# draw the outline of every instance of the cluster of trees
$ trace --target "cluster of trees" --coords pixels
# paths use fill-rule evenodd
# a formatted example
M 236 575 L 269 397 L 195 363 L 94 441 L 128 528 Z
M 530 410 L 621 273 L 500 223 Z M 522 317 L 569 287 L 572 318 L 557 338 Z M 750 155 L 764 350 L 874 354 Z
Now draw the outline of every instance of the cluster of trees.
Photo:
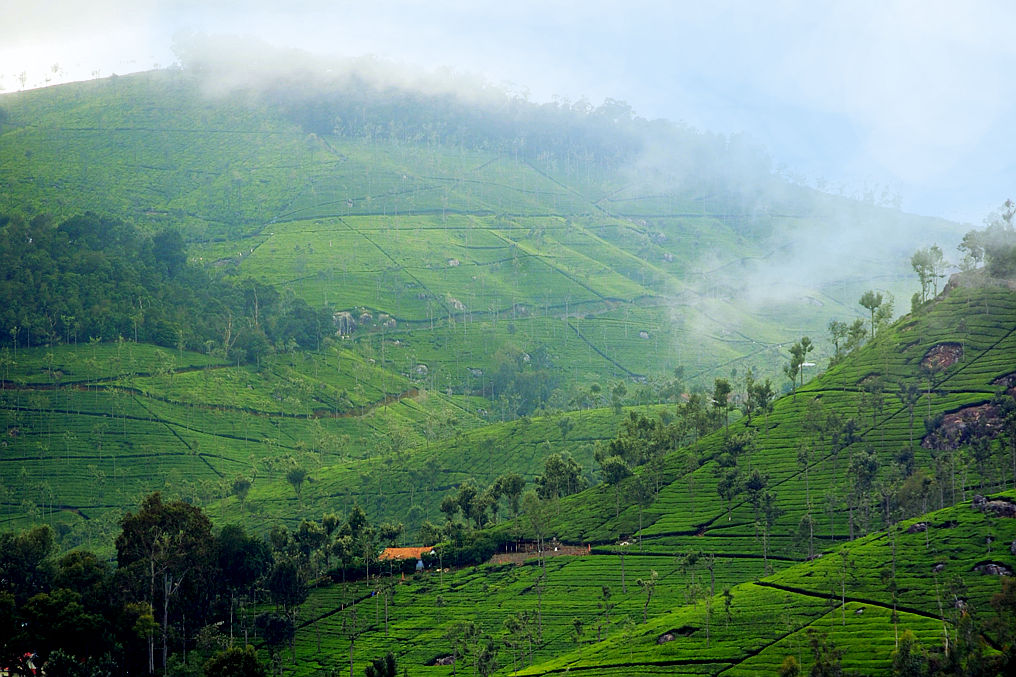
M 53 532 L 45 525 L 24 532 L 0 534 L 0 665 L 19 666 L 28 652 L 36 653 L 36 664 L 53 676 L 86 677 L 120 674 L 261 675 L 265 673 L 250 645 L 263 640 L 278 664 L 282 649 L 294 639 L 298 606 L 306 599 L 309 587 L 335 559 L 343 572 L 368 575 L 383 541 L 395 542 L 402 530 L 396 525 L 371 526 L 358 506 L 345 518 L 327 514 L 320 522 L 304 521 L 293 533 L 276 527 L 266 541 L 245 532 L 242 526 L 228 525 L 216 533 L 201 509 L 181 501 L 165 501 L 158 492 L 145 498 L 138 511 L 124 516 L 116 543 L 116 566 L 88 551 L 76 551 L 54 559 Z
M 891 293 L 884 293 L 873 290 L 867 290 L 861 297 L 858 302 L 862 307 L 869 311 L 869 325 L 867 329 L 863 319 L 857 318 L 850 324 L 837 320 L 830 321 L 828 325 L 828 331 L 834 347 L 834 354 L 830 361 L 830 367 L 836 364 L 863 344 L 867 340 L 873 339 L 879 329 L 887 325 L 892 321 L 895 310 L 895 299 Z
M 600 467 L 601 480 L 615 489 L 615 513 L 620 514 L 621 482 L 635 474 L 639 468 L 643 468 L 634 482 L 629 483 L 629 496 L 639 508 L 640 520 L 642 507 L 650 502 L 661 491 L 663 479 L 663 459 L 667 453 L 688 445 L 724 424 L 729 403 L 725 395 L 730 393 L 729 387 L 718 383 L 717 390 L 725 392 L 722 407 L 708 406 L 706 396 L 695 392 L 672 411 L 664 411 L 657 417 L 650 417 L 632 410 L 622 424 L 616 437 L 595 449 L 594 456 Z M 689 457 L 696 468 L 699 460 Z
M 537 105 L 523 97 L 486 88 L 480 96 L 463 97 L 453 92 L 428 93 L 421 90 L 378 85 L 356 76 L 310 86 L 291 79 L 262 89 L 262 100 L 301 127 L 305 132 L 319 136 L 338 136 L 364 142 L 433 147 L 442 146 L 500 153 L 517 161 L 538 162 L 543 167 L 587 180 L 619 168 L 639 158 L 649 159 L 642 173 L 680 179 L 680 185 L 694 192 L 718 196 L 729 214 L 752 214 L 773 175 L 771 159 L 765 151 L 741 136 L 713 134 L 661 120 L 648 121 L 640 117 L 623 101 L 608 99 L 596 107 L 584 99 L 574 102 L 560 100 Z M 731 219 L 732 227 L 745 231 L 761 226 L 757 219 Z
M 972 230 L 966 233 L 958 248 L 964 257 L 961 267 L 968 270 L 983 265 L 990 276 L 1000 278 L 1008 278 L 1016 276 L 1016 228 L 1013 221 L 1016 216 L 1016 203 L 1008 199 L 995 213 L 988 217 L 986 227 L 982 230 Z
M 251 279 L 212 278 L 204 268 L 188 262 L 183 238 L 172 229 L 149 236 L 130 224 L 89 212 L 57 223 L 46 214 L 29 219 L 18 216 L 0 216 L 0 342 L 16 346 L 36 346 L 124 338 L 175 348 L 212 352 L 233 359 L 253 362 L 273 350 L 317 346 L 332 324 L 330 311 L 312 309 L 302 300 Z
M 972 229 L 966 233 L 957 248 L 962 255 L 959 266 L 962 271 L 970 271 L 982 267 L 989 276 L 1002 279 L 1016 276 L 1016 202 L 1007 199 L 1001 207 L 987 217 L 985 229 Z M 913 311 L 938 295 L 938 281 L 943 278 L 949 265 L 940 247 L 933 245 L 918 250 L 911 256 L 911 264 L 920 282 L 921 290 L 913 295 L 911 302 Z
M 441 500 L 440 509 L 446 520 L 440 524 L 425 520 L 419 529 L 419 540 L 428 545 L 444 543 L 439 554 L 439 561 L 461 565 L 478 564 L 488 559 L 502 542 L 481 530 L 485 527 L 497 523 L 506 507 L 515 519 L 524 511 L 523 501 L 526 481 L 519 473 L 509 472 L 499 476 L 485 489 L 468 480 L 460 484 L 455 491 L 448 494 Z
M 515 418 L 521 416 L 528 416 L 545 405 L 557 386 L 559 378 L 546 348 L 542 346 L 528 353 L 513 347 L 508 347 L 501 350 L 494 356 L 494 365 L 489 378 L 483 385 L 481 395 L 499 403 L 506 418 Z
M 445 94 L 430 94 L 407 89 L 379 88 L 361 79 L 354 79 L 343 87 L 311 89 L 299 84 L 288 83 L 266 90 L 264 97 L 277 109 L 283 111 L 306 131 L 319 135 L 333 135 L 368 141 L 428 145 L 445 145 L 475 149 L 509 151 L 529 160 L 547 154 L 559 157 L 581 157 L 602 162 L 619 162 L 630 158 L 642 148 L 634 126 L 640 121 L 627 103 L 609 99 L 596 108 L 584 100 L 575 103 L 557 102 L 538 105 L 516 97 L 492 101 L 467 101 Z

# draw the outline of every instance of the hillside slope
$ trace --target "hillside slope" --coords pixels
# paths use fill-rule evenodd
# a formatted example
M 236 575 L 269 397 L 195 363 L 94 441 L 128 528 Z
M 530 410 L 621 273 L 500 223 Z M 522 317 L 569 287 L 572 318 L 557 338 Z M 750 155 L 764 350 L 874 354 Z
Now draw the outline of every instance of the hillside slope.
M 451 668 L 433 663 L 456 652 L 468 667 L 488 660 L 494 645 L 499 672 L 531 674 L 772 674 L 792 654 L 806 672 L 816 660 L 840 661 L 843 668 L 867 674 L 888 673 L 897 639 L 910 630 L 927 659 L 950 674 L 975 672 L 1011 642 L 1012 609 L 998 596 L 1016 568 L 1016 499 L 1011 430 L 1016 346 L 1016 292 L 997 286 L 955 286 L 918 312 L 885 329 L 870 343 L 797 391 L 777 401 L 771 413 L 738 422 L 666 457 L 659 490 L 640 510 L 630 487 L 649 472 L 644 468 L 615 487 L 602 485 L 551 503 L 513 526 L 497 527 L 510 553 L 480 567 L 445 572 L 425 571 L 395 583 L 384 618 L 372 590 L 387 590 L 385 579 L 316 589 L 300 613 L 296 673 L 310 674 L 344 665 L 353 626 L 356 655 L 369 658 L 393 650 L 400 664 L 422 674 L 448 674 Z M 736 459 L 744 477 L 761 470 L 762 488 L 746 483 L 728 504 L 716 494 L 718 450 L 747 430 L 754 435 L 754 449 Z M 515 565 L 519 534 L 535 530 L 581 546 L 572 550 L 554 541 L 542 563 L 534 551 L 523 566 Z M 752 499 L 768 490 L 777 509 L 756 518 Z M 460 635 L 467 620 L 477 626 L 465 640 Z M 882 391 L 870 387 L 875 378 L 888 381 Z
M 910 249 L 930 239 L 953 237 L 955 225 L 810 191 L 773 176 L 760 153 L 728 139 L 638 118 L 628 109 L 607 104 L 590 111 L 507 100 L 496 115 L 476 103 L 360 88 L 316 91 L 270 87 L 208 94 L 210 84 L 199 71 L 173 69 L 0 96 L 0 159 L 6 171 L 0 214 L 52 215 L 54 224 L 88 210 L 136 225 L 143 233 L 181 232 L 191 260 L 219 282 L 240 284 L 248 276 L 333 317 L 333 327 L 299 345 L 265 345 L 267 367 L 232 363 L 229 341 L 258 323 L 257 312 L 202 318 L 216 340 L 189 346 L 208 355 L 186 354 L 177 344 L 187 314 L 145 312 L 145 298 L 121 311 L 126 326 L 96 337 L 77 335 L 81 319 L 49 308 L 43 318 L 25 318 L 14 297 L 2 321 L 5 439 L 3 518 L 13 529 L 42 517 L 72 530 L 109 512 L 109 520 L 147 491 L 164 487 L 206 504 L 229 495 L 238 476 L 256 480 L 255 496 L 271 480 L 275 506 L 288 491 L 287 468 L 317 468 L 417 447 L 482 424 L 608 404 L 623 383 L 622 406 L 664 401 L 668 390 L 711 386 L 714 378 L 752 371 L 779 384 L 785 346 L 803 335 L 824 336 L 828 320 L 856 317 L 860 292 L 874 285 L 904 298 L 912 285 L 905 261 Z M 832 271 L 813 265 L 814 247 L 827 251 L 834 243 L 851 265 Z M 163 345 L 116 344 L 117 335 L 138 336 L 139 330 Z M 94 478 L 86 496 L 61 476 Z M 347 482 L 328 491 L 331 496 L 365 493 Z M 94 523 L 68 543 L 110 531 Z M 77 290 L 48 289 L 54 305 Z M 831 347 L 816 338 L 816 362 L 829 355 Z M 19 255 L 32 253 L 30 240 L 17 242 Z

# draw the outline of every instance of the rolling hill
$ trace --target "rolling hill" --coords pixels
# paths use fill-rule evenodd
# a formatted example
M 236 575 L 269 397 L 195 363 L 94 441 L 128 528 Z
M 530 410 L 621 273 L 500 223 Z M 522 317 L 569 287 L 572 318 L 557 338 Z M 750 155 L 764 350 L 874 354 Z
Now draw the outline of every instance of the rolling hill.
M 390 651 L 416 674 L 448 674 L 449 668 L 434 663 L 456 651 L 460 661 L 479 669 L 489 640 L 496 648 L 498 670 L 513 674 L 775 674 L 789 655 L 806 671 L 822 660 L 862 674 L 889 674 L 898 639 L 909 629 L 925 667 L 968 674 L 996 658 L 1012 619 L 1001 594 L 1016 564 L 1016 499 L 1011 449 L 1012 393 L 1016 332 L 1016 295 L 1006 286 L 966 286 L 961 282 L 914 314 L 885 329 L 870 343 L 794 393 L 777 401 L 770 414 L 740 421 L 664 458 L 660 490 L 640 509 L 632 489 L 648 468 L 619 483 L 622 499 L 618 513 L 613 487 L 602 484 L 551 503 L 539 515 L 494 529 L 509 552 L 484 565 L 364 585 L 364 581 L 316 588 L 300 611 L 294 672 L 318 675 L 346 664 L 352 629 L 356 654 L 364 660 Z M 754 432 L 754 450 L 737 461 L 745 473 L 761 469 L 776 505 L 775 518 L 755 517 L 748 478 L 729 506 L 716 493 L 718 450 L 747 429 Z M 534 548 L 522 557 L 512 555 L 522 534 L 542 534 L 551 544 L 542 560 Z M 859 424 L 854 440 L 823 427 L 832 412 Z M 958 435 L 979 419 L 990 431 L 986 456 L 978 451 L 977 437 Z M 873 377 L 888 381 L 882 405 L 873 409 L 869 382 Z M 394 589 L 382 622 L 375 590 Z M 917 397 L 904 400 L 909 384 L 920 384 Z M 911 431 L 909 406 L 915 407 L 916 429 Z M 475 623 L 464 641 L 462 623 Z
M 352 673 L 390 651 L 410 673 L 617 674 L 774 674 L 792 655 L 803 671 L 822 661 L 866 674 L 887 672 L 899 645 L 946 674 L 964 674 L 1011 659 L 1011 574 L 1016 561 L 1015 493 L 1016 292 L 986 267 L 955 276 L 940 295 L 933 274 L 905 317 L 891 321 L 916 285 L 909 258 L 914 249 L 959 240 L 958 225 L 807 189 L 774 175 L 764 154 L 739 140 L 639 118 L 622 102 L 540 105 L 491 91 L 469 98 L 349 80 L 226 82 L 213 69 L 192 66 L 0 96 L 0 260 L 4 262 L 0 335 L 0 528 L 8 535 L 42 523 L 54 527 L 56 552 L 112 554 L 125 516 L 158 490 L 236 539 L 228 524 L 244 523 L 272 573 L 228 604 L 230 632 L 254 632 L 261 657 L 296 675 Z M 167 639 L 200 652 L 225 639 L 222 609 L 200 611 L 221 624 L 196 630 L 172 614 L 166 592 Z M 376 561 L 380 540 L 438 546 L 423 570 Z M 880 317 L 856 301 L 868 289 L 884 295 Z M 832 321 L 857 321 L 853 337 L 825 337 Z M 294 625 L 288 652 L 270 631 L 272 622 Z M 131 608 L 116 621 L 143 627 L 144 609 Z M 783 371 L 795 349 L 801 357 L 792 380 Z M 299 585 L 279 593 L 286 566 Z M 144 600 L 154 629 L 156 594 Z M 553 462 L 567 481 L 554 485 Z
M 285 467 L 313 468 L 420 445 L 482 424 L 609 403 L 617 383 L 627 383 L 624 405 L 660 401 L 667 387 L 698 388 L 747 369 L 778 382 L 785 346 L 802 335 L 823 336 L 828 320 L 863 314 L 855 299 L 872 285 L 904 298 L 911 284 L 905 257 L 916 244 L 955 234 L 955 225 L 810 191 L 771 174 L 762 153 L 738 141 L 639 118 L 617 101 L 589 110 L 500 98 L 472 103 L 452 96 L 383 90 L 361 81 L 299 86 L 271 81 L 215 90 L 213 77 L 197 67 L 117 77 L 1 96 L 0 159 L 6 176 L 0 211 L 30 219 L 46 214 L 56 224 L 87 211 L 125 221 L 147 234 L 181 233 L 190 263 L 226 285 L 262 284 L 333 316 L 333 326 L 302 343 L 263 346 L 267 367 L 235 361 L 231 343 L 258 314 L 205 306 L 198 313 L 211 335 L 185 340 L 187 311 L 167 319 L 141 294 L 125 325 L 81 330 L 88 309 L 64 310 L 58 293 L 42 317 L 5 314 L 5 413 L 10 463 L 4 462 L 5 522 L 15 528 L 41 515 L 79 533 L 69 543 L 90 539 L 106 511 L 129 505 L 140 493 L 165 486 L 202 503 L 225 496 L 239 474 L 286 492 Z M 43 469 L 54 456 L 68 477 L 95 477 L 89 499 Z M 850 266 L 815 268 L 813 250 L 836 246 Z M 123 445 L 111 448 L 107 427 L 120 427 Z M 140 332 L 161 346 L 127 346 Z M 141 469 L 141 459 L 159 469 L 157 478 Z M 819 357 L 832 351 L 817 341 Z

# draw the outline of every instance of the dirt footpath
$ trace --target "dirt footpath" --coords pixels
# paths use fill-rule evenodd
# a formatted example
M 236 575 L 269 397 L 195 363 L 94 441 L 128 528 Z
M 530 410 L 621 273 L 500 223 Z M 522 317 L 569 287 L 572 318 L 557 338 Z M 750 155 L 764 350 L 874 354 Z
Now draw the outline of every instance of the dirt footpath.
M 526 560 L 535 559 L 538 555 L 536 545 L 527 543 L 519 545 L 518 550 L 494 554 L 487 563 L 496 564 L 510 564 L 522 565 Z M 575 546 L 558 544 L 545 546 L 544 555 L 550 557 L 568 555 L 572 556 L 589 554 L 590 546 Z

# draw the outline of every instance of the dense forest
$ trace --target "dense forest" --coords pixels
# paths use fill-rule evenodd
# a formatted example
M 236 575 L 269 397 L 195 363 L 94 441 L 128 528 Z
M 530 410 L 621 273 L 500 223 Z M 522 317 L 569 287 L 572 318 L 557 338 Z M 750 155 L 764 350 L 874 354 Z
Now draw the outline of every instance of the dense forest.
M 115 341 L 118 337 L 173 348 L 214 353 L 235 361 L 253 362 L 274 350 L 316 347 L 333 325 L 330 312 L 310 308 L 305 301 L 254 280 L 214 276 L 205 268 L 188 262 L 183 237 L 172 229 L 149 235 L 122 221 L 89 213 L 57 223 L 43 214 L 28 220 L 18 216 L 0 218 L 0 321 L 0 341 L 11 347 L 86 343 L 90 341 Z

